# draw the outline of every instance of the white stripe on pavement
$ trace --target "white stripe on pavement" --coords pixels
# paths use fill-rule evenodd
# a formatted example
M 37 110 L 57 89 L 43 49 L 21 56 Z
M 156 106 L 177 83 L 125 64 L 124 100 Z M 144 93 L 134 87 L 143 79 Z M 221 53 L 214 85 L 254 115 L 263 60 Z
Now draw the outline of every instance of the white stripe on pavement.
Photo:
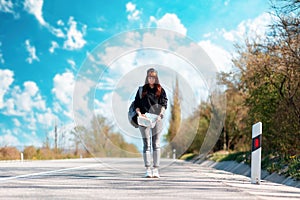
M 28 174 L 15 176 L 8 177 L 2 178 L 0 178 L 0 182 L 3 181 L 11 180 L 20 178 L 24 178 L 34 176 L 38 176 L 45 175 L 53 173 L 58 173 L 62 172 L 76 169 L 87 168 L 94 167 L 99 165 L 103 165 L 102 163 L 98 163 L 98 164 L 87 165 L 83 166 L 68 168 L 67 168 L 56 170 L 41 172 Z

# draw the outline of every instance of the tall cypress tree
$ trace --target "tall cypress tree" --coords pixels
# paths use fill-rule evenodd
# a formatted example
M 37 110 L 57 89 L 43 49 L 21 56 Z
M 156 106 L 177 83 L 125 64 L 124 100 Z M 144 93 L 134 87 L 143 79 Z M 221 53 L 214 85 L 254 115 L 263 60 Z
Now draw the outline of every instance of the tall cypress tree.
M 179 86 L 178 82 L 178 78 L 176 76 L 176 80 L 175 87 L 173 90 L 173 101 L 171 105 L 171 112 L 170 125 L 168 131 L 168 133 L 166 137 L 168 142 L 170 142 L 173 148 L 175 147 L 172 145 L 172 141 L 178 132 L 180 127 L 181 117 L 180 97 Z

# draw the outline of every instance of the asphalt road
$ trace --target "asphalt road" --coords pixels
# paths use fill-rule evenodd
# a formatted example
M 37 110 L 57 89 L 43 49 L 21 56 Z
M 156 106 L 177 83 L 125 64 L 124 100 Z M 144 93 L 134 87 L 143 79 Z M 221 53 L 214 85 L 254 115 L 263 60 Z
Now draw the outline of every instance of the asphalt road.
M 0 162 L 0 199 L 110 199 L 180 199 L 244 199 L 300 199 L 300 189 L 269 182 L 263 182 L 259 185 L 251 184 L 249 178 L 244 176 L 238 175 L 223 171 L 190 163 L 180 161 L 162 160 L 161 178 L 157 179 L 151 178 L 143 178 L 144 172 L 142 158 L 125 159 L 119 158 L 108 158 L 104 159 L 86 159 L 45 161 L 11 162 Z

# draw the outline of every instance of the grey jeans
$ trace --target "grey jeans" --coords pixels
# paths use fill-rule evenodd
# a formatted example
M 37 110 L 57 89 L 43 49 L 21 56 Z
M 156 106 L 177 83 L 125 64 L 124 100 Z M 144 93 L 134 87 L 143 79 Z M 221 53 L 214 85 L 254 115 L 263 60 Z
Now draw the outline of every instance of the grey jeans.
M 151 145 L 152 143 L 153 157 L 153 167 L 159 167 L 160 161 L 160 137 L 163 127 L 163 120 L 158 120 L 160 121 L 157 121 L 155 126 L 154 128 L 139 126 L 139 129 L 141 133 L 143 140 L 143 156 L 145 167 L 150 167 L 151 165 Z

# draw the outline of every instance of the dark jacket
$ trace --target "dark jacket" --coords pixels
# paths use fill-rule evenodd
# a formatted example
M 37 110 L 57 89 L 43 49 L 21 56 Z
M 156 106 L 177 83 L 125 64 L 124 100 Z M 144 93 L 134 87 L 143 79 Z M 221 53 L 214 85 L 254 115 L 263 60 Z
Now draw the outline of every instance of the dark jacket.
M 162 87 L 161 90 L 161 95 L 158 97 L 157 98 L 155 94 L 156 92 L 156 88 L 151 88 L 147 85 L 143 87 L 143 93 L 146 92 L 146 95 L 140 99 L 139 95 L 139 91 L 137 91 L 135 98 L 135 108 L 140 108 L 141 113 L 144 114 L 147 112 L 147 113 L 160 114 L 161 108 L 162 106 L 166 108 L 164 109 L 167 109 L 167 102 L 168 100 L 164 89 Z

